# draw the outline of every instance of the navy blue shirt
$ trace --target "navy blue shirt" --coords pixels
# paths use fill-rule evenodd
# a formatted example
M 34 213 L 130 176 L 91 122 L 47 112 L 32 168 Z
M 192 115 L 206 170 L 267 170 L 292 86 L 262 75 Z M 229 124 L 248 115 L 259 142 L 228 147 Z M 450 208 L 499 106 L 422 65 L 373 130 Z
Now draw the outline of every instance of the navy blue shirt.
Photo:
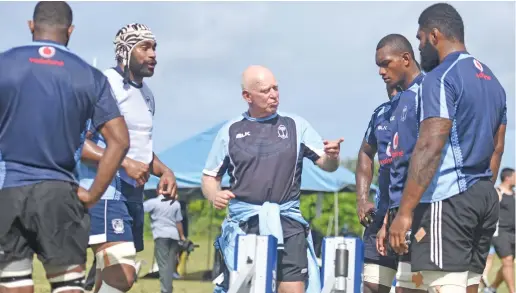
M 399 206 L 405 183 L 407 178 L 410 159 L 418 137 L 419 127 L 419 114 L 418 110 L 419 100 L 419 88 L 425 74 L 419 74 L 411 83 L 406 90 L 398 94 L 398 98 L 393 105 L 392 114 L 390 118 L 392 131 L 392 137 L 390 153 L 392 158 L 392 163 L 390 171 L 390 189 L 391 208 Z
M 280 204 L 291 201 L 299 200 L 300 195 L 301 179 L 304 157 L 315 163 L 324 152 L 323 140 L 307 121 L 297 116 L 283 113 L 264 118 L 253 118 L 245 114 L 225 124 L 219 131 L 208 157 L 203 173 L 208 176 L 219 177 L 227 172 L 230 177 L 230 189 L 238 200 L 254 204 L 261 205 L 267 201 Z M 286 238 L 305 230 L 300 223 L 285 217 L 281 218 L 284 237 Z
M 392 160 L 389 151 L 392 134 L 389 120 L 391 115 L 392 103 L 397 97 L 396 95 L 393 100 L 382 104 L 375 109 L 373 113 L 364 137 L 365 142 L 371 146 L 377 149 L 378 159 L 380 164 L 378 182 L 380 186 L 375 198 L 375 202 L 377 213 L 384 213 L 388 209 L 389 203 L 389 172 Z
M 466 52 L 455 52 L 445 57 L 441 64 L 426 75 L 420 89 L 421 101 L 421 109 L 420 118 L 421 122 L 430 118 L 437 117 L 452 120 L 452 127 L 449 138 L 441 154 L 441 161 L 437 171 L 422 199 L 428 202 L 440 201 L 458 194 L 464 192 L 481 178 L 491 178 L 490 160 L 493 154 L 495 145 L 494 136 L 501 124 L 506 124 L 506 93 L 494 74 L 488 67 Z
M 80 155 L 80 150 L 83 144 L 86 124 L 89 119 L 96 129 L 111 119 L 121 116 L 106 77 L 99 71 L 59 44 L 45 41 L 14 48 L 0 54 L 0 188 L 23 186 L 46 180 L 59 180 L 77 183 L 73 172 Z

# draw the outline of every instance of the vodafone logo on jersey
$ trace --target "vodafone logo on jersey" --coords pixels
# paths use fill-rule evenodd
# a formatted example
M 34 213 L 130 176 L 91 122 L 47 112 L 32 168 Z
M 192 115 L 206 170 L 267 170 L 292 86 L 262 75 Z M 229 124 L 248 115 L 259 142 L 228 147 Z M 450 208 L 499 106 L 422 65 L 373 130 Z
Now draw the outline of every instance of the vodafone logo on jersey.
M 50 46 L 43 46 L 38 49 L 38 52 L 41 58 L 32 58 L 34 57 L 29 58 L 29 62 L 39 64 L 45 65 L 58 66 L 60 67 L 64 66 L 64 61 L 56 60 L 52 59 L 55 55 L 56 54 L 56 50 L 54 47 Z
M 399 144 L 399 136 L 398 132 L 396 132 L 393 137 L 392 143 L 393 151 L 391 151 L 391 157 L 394 158 L 402 157 L 404 154 L 403 150 L 401 150 L 397 151 Z
M 38 51 L 41 57 L 42 56 L 44 58 L 52 58 L 55 54 L 56 51 L 55 48 L 47 46 L 43 46 L 45 47 L 40 47 Z
M 473 58 L 473 62 L 476 68 L 481 72 L 483 72 L 483 67 L 482 65 L 478 60 L 474 59 Z
M 473 63 L 477 70 L 480 72 L 476 74 L 476 76 L 477 78 L 487 80 L 491 80 L 491 76 L 488 75 L 483 72 L 483 67 L 481 63 L 476 59 L 473 59 Z

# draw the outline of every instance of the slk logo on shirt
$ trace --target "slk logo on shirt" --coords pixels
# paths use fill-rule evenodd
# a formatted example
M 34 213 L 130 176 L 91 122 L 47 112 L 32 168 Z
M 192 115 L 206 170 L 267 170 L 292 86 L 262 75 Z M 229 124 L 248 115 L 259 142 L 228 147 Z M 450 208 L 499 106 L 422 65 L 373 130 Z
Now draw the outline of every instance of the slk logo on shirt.
M 44 58 L 51 58 L 55 55 L 56 51 L 55 48 L 47 46 L 44 46 L 39 48 L 38 53 Z
M 278 128 L 278 137 L 284 139 L 288 138 L 288 134 L 286 126 L 282 125 L 279 125 Z

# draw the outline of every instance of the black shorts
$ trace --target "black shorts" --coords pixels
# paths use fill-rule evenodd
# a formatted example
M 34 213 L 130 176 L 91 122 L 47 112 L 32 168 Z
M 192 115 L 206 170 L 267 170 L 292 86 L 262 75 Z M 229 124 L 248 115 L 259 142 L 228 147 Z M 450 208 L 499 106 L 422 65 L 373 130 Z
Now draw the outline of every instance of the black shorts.
M 411 251 L 411 263 L 413 272 L 422 271 L 436 271 L 459 272 L 469 271 L 479 274 L 483 273 L 492 238 L 495 231 L 499 212 L 498 195 L 491 181 L 486 179 L 481 179 L 464 192 L 444 200 L 432 203 L 424 212 L 420 227 L 415 230 L 415 240 L 412 244 Z
M 77 186 L 71 183 L 59 181 L 45 181 L 31 185 L 1 189 L 0 194 L 0 246 L 4 253 L 0 254 L 0 264 L 29 258 L 31 261 L 35 252 L 44 265 L 62 266 L 81 265 L 86 263 L 86 250 L 88 246 L 89 230 L 89 218 L 87 210 L 77 197 Z
M 412 245 L 414 242 L 414 233 L 421 223 L 421 219 L 423 218 L 423 214 L 430 204 L 426 203 L 419 203 L 414 211 L 414 215 L 412 219 L 412 226 L 408 232 L 408 236 L 410 241 L 409 247 L 409 251 L 407 254 L 399 255 L 393 250 L 390 244 L 388 244 L 387 249 L 387 254 L 390 256 L 396 256 L 399 262 L 410 262 L 410 253 Z M 388 211 L 387 221 L 387 234 L 395 218 L 398 212 L 398 208 L 393 208 Z M 388 233 L 386 238 L 389 239 Z
M 371 224 L 365 229 L 363 237 L 364 247 L 364 263 L 371 264 L 375 264 L 395 270 L 397 269 L 398 263 L 397 257 L 392 255 L 384 256 L 380 255 L 377 250 L 376 246 L 376 242 L 377 234 L 383 225 L 385 213 L 381 213 L 376 215 Z
M 277 267 L 277 282 L 290 282 L 305 281 L 308 277 L 308 261 L 307 252 L 308 246 L 306 238 L 308 232 L 303 231 L 284 239 L 284 246 L 282 250 L 278 250 Z M 248 234 L 259 234 L 258 216 L 256 216 L 249 219 L 246 225 L 241 228 Z
M 493 245 L 497 254 L 500 258 L 503 258 L 509 256 L 515 256 L 515 234 L 516 233 L 507 231 L 499 230 L 499 232 L 498 236 L 493 238 Z

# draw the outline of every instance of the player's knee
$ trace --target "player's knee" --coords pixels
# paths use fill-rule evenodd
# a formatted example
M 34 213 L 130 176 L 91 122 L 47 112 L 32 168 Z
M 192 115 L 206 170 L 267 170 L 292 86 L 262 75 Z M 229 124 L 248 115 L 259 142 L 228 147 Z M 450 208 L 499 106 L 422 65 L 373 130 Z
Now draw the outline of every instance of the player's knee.
M 390 268 L 376 264 L 365 263 L 364 266 L 363 279 L 364 283 L 374 284 L 376 288 L 380 285 L 390 288 L 392 284 L 396 271 Z M 374 290 L 378 292 L 378 289 Z M 369 288 L 373 290 L 374 288 Z
M 129 291 L 133 285 L 135 280 L 135 261 L 136 251 L 133 242 L 126 242 L 114 245 L 97 252 L 96 257 L 97 269 L 101 271 L 103 282 L 99 293 L 120 293 Z
M 507 267 L 513 267 L 514 265 L 514 260 L 513 256 L 507 256 L 502 258 L 502 266 Z
M 46 265 L 45 269 L 47 276 L 47 278 L 51 286 L 52 293 L 56 293 L 68 291 L 84 291 L 84 283 L 85 273 L 84 266 L 79 265 L 65 266 L 58 266 Z
M 18 288 L 32 286 L 34 285 L 32 278 L 32 260 L 28 259 L 24 259 L 4 264 L 0 264 L 0 287 L 10 288 Z
M 464 272 L 453 272 L 431 271 L 422 271 L 421 274 L 424 281 L 427 286 L 428 284 L 428 291 L 434 293 L 466 293 L 468 280 L 468 271 Z

